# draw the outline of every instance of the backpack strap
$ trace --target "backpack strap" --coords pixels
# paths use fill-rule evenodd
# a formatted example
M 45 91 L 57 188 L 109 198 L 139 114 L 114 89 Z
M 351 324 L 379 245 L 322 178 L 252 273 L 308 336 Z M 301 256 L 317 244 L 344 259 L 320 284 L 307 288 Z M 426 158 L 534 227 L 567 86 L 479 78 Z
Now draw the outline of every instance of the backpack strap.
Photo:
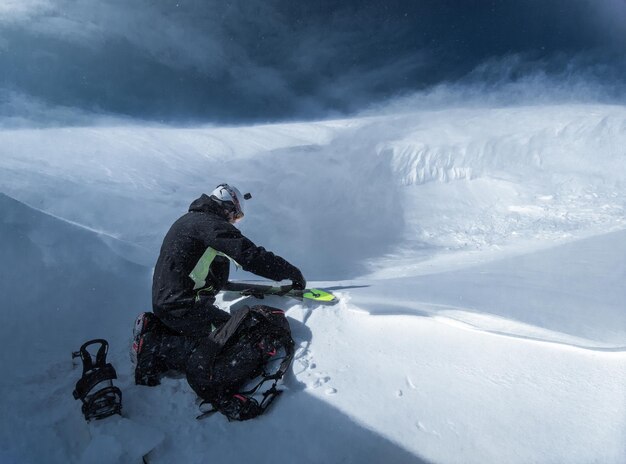
M 201 420 L 209 416 L 218 411 L 225 415 L 229 421 L 242 421 L 254 418 L 264 413 L 266 409 L 270 406 L 274 399 L 282 393 L 282 390 L 278 390 L 274 384 L 270 389 L 263 393 L 263 399 L 260 403 L 253 397 L 240 393 L 218 400 L 210 404 L 215 404 L 212 409 L 198 416 L 197 419 Z M 200 406 L 210 403 L 207 401 L 203 401 Z
M 276 388 L 278 381 L 282 376 L 278 377 L 275 374 L 270 376 L 264 376 L 262 380 L 252 389 L 229 396 L 223 397 L 212 402 L 205 400 L 200 404 L 200 409 L 203 405 L 210 404 L 214 407 L 209 410 L 196 417 L 196 419 L 201 420 L 219 411 L 226 415 L 229 421 L 236 420 L 245 420 L 256 417 L 264 412 L 269 407 L 276 397 L 280 395 L 283 391 Z M 253 396 L 263 384 L 269 380 L 274 380 L 272 386 L 262 394 L 263 398 L 260 404 Z

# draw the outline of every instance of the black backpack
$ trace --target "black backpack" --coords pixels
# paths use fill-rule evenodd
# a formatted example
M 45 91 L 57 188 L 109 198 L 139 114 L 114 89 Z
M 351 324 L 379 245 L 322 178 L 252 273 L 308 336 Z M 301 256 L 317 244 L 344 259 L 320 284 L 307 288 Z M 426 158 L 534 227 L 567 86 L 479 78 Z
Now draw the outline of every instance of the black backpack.
M 214 412 L 218 411 L 227 416 L 229 420 L 241 421 L 251 419 L 262 414 L 282 391 L 276 388 L 277 383 L 285 374 L 293 358 L 294 352 L 294 344 L 288 322 L 283 310 L 260 305 L 251 307 L 246 306 L 234 312 L 229 320 L 221 327 L 198 344 L 187 362 L 186 374 L 189 384 L 203 401 L 201 407 L 209 403 L 213 408 L 198 417 L 203 418 Z M 261 386 L 268 381 L 273 381 L 271 387 L 262 394 L 260 401 L 255 398 Z M 266 370 L 276 365 L 280 359 L 280 364 L 274 373 L 270 373 Z M 259 379 L 255 386 L 245 389 L 254 379 Z

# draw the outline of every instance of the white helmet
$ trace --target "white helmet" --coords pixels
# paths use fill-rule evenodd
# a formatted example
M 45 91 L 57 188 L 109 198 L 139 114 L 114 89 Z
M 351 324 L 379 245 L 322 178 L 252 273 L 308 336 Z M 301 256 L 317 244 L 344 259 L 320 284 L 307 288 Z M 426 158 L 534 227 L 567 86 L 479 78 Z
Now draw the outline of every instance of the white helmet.
M 241 220 L 244 216 L 244 200 L 247 200 L 251 198 L 251 194 L 247 192 L 244 196 L 237 188 L 224 183 L 219 185 L 211 192 L 210 197 L 219 203 L 225 208 L 229 221 L 234 222 Z

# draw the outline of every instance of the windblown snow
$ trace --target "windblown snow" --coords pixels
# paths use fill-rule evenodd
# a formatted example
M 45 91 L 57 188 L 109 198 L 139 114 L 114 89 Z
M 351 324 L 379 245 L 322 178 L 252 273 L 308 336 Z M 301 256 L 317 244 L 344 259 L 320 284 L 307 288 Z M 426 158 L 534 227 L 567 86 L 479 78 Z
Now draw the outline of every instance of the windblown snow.
M 626 108 L 606 105 L 558 105 L 421 111 L 341 120 L 256 126 L 179 128 L 135 125 L 0 130 L 0 288 L 2 296 L 0 351 L 4 373 L 1 380 L 0 463 L 139 463 L 146 452 L 150 463 L 257 462 L 526 463 L 530 462 L 621 463 L 626 462 L 626 211 Z M 254 194 L 241 227 L 250 238 L 301 267 L 311 286 L 330 289 L 341 298 L 339 305 L 328 307 L 270 297 L 264 303 L 286 309 L 299 348 L 283 394 L 267 416 L 244 423 L 228 423 L 222 415 L 197 422 L 197 400 L 184 379 L 167 379 L 156 388 L 134 386 L 128 354 L 133 318 L 150 307 L 151 272 L 164 233 L 195 197 L 226 181 Z M 124 414 L 87 425 L 71 393 L 81 369 L 71 364 L 70 353 L 94 336 L 108 339 L 123 395 Z M 233 302 L 222 298 L 218 302 L 225 309 Z M 251 278 L 239 270 L 233 278 Z

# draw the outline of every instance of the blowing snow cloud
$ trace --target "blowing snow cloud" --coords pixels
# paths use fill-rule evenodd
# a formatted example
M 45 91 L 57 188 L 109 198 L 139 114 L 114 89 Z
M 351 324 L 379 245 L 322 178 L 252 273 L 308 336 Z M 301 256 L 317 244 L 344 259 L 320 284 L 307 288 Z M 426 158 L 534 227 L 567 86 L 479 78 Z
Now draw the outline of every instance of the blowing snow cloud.
M 623 98 L 623 86 L 626 3 L 620 0 L 480 1 L 441 0 L 403 1 L 290 2 L 285 0 L 253 1 L 149 0 L 7 0 L 0 7 L 0 114 L 14 116 L 31 108 L 70 108 L 89 113 L 93 112 L 157 120 L 232 122 L 322 117 L 353 112 L 395 96 L 408 94 L 444 83 L 456 83 L 476 78 L 476 68 L 491 71 L 480 74 L 480 81 L 513 81 L 536 71 L 549 76 L 580 74 L 609 90 L 612 97 Z M 513 55 L 521 64 L 511 71 L 509 64 Z M 24 107 L 16 108 L 15 101 L 25 101 Z

